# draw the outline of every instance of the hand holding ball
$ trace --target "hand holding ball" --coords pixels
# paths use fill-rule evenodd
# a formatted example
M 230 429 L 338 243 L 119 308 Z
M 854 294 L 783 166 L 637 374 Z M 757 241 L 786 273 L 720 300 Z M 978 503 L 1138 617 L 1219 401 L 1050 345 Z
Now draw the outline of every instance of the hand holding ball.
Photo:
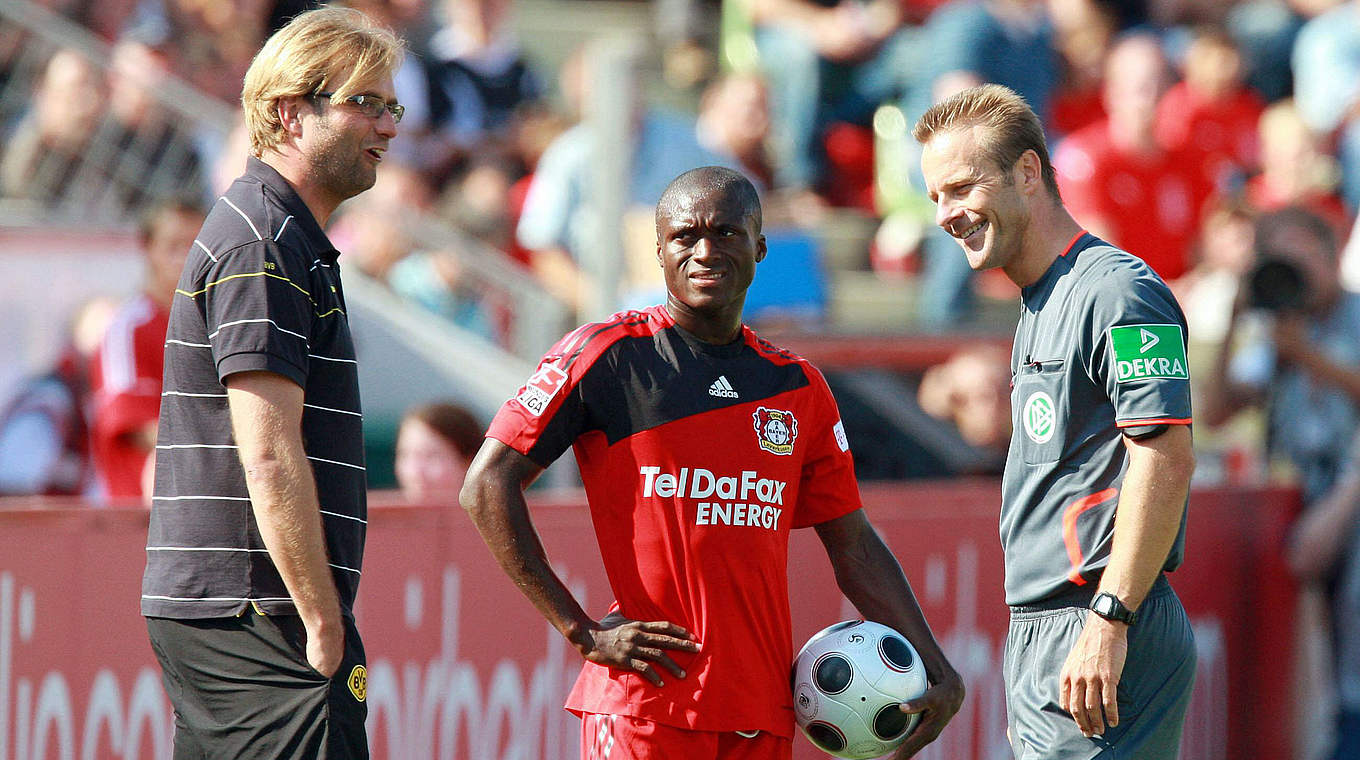
M 826 628 L 809 639 L 795 659 L 792 682 L 796 722 L 814 746 L 836 756 L 856 760 L 878 757 L 902 745 L 920 718 L 900 711 L 899 704 L 920 697 L 929 686 L 924 666 L 911 644 L 901 635 L 887 626 L 868 621 L 845 621 Z

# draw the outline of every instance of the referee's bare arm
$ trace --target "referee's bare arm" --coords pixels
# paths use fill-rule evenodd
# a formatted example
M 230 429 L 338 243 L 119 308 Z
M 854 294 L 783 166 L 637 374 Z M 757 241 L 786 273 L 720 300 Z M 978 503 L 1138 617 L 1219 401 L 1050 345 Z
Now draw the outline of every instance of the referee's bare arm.
M 1112 593 L 1131 610 L 1138 610 L 1164 565 L 1178 533 L 1194 467 L 1191 430 L 1189 425 L 1169 425 L 1164 433 L 1147 439 L 1124 438 L 1129 462 L 1118 504 L 1110 560 L 1102 575 L 1098 591 Z M 1118 725 L 1117 688 L 1127 656 L 1128 626 L 1090 613 L 1079 638 L 1064 665 L 1060 679 L 1060 701 L 1086 736 L 1102 734 L 1107 725 Z
M 225 380 L 233 429 L 255 518 L 263 541 L 292 598 L 307 634 L 306 653 L 310 665 L 327 678 L 334 674 L 341 662 L 344 650 L 344 632 L 337 591 L 329 565 L 314 477 L 303 446 L 301 425 L 304 390 L 285 376 L 261 371 L 234 373 Z

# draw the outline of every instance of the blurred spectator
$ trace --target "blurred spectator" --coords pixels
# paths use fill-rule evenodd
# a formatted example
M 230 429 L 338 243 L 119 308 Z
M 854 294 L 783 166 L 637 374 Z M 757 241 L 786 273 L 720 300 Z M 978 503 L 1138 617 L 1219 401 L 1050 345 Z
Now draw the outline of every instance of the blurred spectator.
M 1334 742 L 1328 759 L 1345 760 L 1360 757 L 1360 549 L 1360 469 L 1360 439 L 1347 451 L 1337 485 L 1311 505 L 1298 519 L 1292 529 L 1287 554 L 1290 568 L 1307 589 L 1323 590 L 1329 601 L 1332 664 L 1337 699 Z
M 153 44 L 165 44 L 171 52 L 174 71 L 208 94 L 228 102 L 238 102 L 244 73 L 268 34 L 270 23 L 279 20 L 272 14 L 276 7 L 299 11 L 316 4 L 306 2 L 292 3 L 286 0 L 141 0 L 128 24 L 129 33 Z
M 6 141 L 3 158 L 0 162 L 0 184 L 6 197 L 30 199 L 46 203 L 54 203 L 83 185 L 102 186 L 103 179 L 81 175 L 98 169 L 83 162 L 85 152 L 103 113 L 106 99 L 100 71 L 77 51 L 61 48 L 50 58 L 34 88 L 29 111 Z M 82 196 L 88 198 L 91 192 L 87 191 Z
M 157 196 L 203 196 L 203 168 L 191 130 L 156 98 L 161 85 L 170 75 L 170 60 L 163 51 L 132 38 L 125 38 L 114 45 L 109 76 L 109 121 L 102 130 L 98 151 L 107 151 L 106 159 L 111 167 L 113 188 L 119 210 L 135 212 Z
M 1051 98 L 1058 84 L 1059 67 L 1053 26 L 1049 22 L 1045 0 L 952 0 L 932 14 L 926 26 L 930 55 L 923 68 L 930 78 L 926 87 L 913 87 L 908 93 L 906 112 L 911 123 L 932 104 L 966 88 L 989 82 L 1005 85 L 1021 95 L 1047 125 L 1051 119 Z
M 460 230 L 477 240 L 503 252 L 512 244 L 513 233 L 511 192 L 516 180 L 514 168 L 506 161 L 492 156 L 472 160 L 450 190 L 446 192 L 442 204 L 442 216 Z
M 89 362 L 117 307 L 114 300 L 100 297 L 85 303 L 72 318 L 69 341 L 51 371 L 25 380 L 0 410 L 0 495 L 82 495 L 91 487 L 93 480 L 86 408 L 88 400 Z
M 1237 194 L 1214 199 L 1206 213 L 1196 244 L 1195 267 L 1170 285 L 1186 316 L 1188 326 L 1186 345 L 1191 377 L 1192 407 L 1197 410 L 1208 409 L 1203 397 L 1212 391 L 1202 379 L 1212 377 L 1234 313 L 1242 282 L 1255 263 L 1254 230 L 1258 211 Z M 1265 425 L 1263 414 L 1237 414 L 1224 424 L 1216 426 L 1203 425 L 1195 430 L 1196 476 L 1199 482 L 1214 485 L 1261 485 L 1266 474 Z
M 420 143 L 419 163 L 440 186 L 468 155 L 492 152 L 508 156 L 512 150 L 519 111 L 543 99 L 543 85 L 517 41 L 511 24 L 512 0 L 443 0 L 442 7 L 443 22 L 428 41 L 428 50 L 413 58 L 419 66 L 424 89 L 415 99 L 423 101 L 407 131 Z
M 533 173 L 516 231 L 518 243 L 530 252 L 530 265 L 545 288 L 573 309 L 580 309 L 586 291 L 579 266 L 583 251 L 592 244 L 598 224 L 590 218 L 590 200 L 593 182 L 594 138 L 587 123 L 578 123 L 557 137 L 543 153 Z M 707 165 L 737 166 L 735 160 L 704 147 L 699 141 L 695 118 L 638 104 L 634 111 L 628 203 L 650 214 L 668 183 L 686 170 Z M 579 50 L 562 66 L 562 89 L 571 110 L 581 113 L 580 105 L 587 100 L 589 83 L 584 75 L 584 51 Z
M 398 430 L 394 468 L 399 487 L 404 497 L 411 502 L 455 505 L 469 465 L 483 441 L 484 426 L 469 412 L 460 406 L 446 402 L 435 402 L 414 407 L 404 414 Z
M 423 172 L 386 160 L 379 169 L 377 182 L 371 190 L 343 205 L 330 233 L 333 240 L 344 247 L 353 266 L 409 301 L 491 341 L 498 335 L 487 305 L 491 295 L 472 278 L 459 255 L 447 250 L 430 250 L 422 245 L 422 239 L 415 234 L 422 216 L 432 216 L 436 210 L 434 193 Z M 491 214 L 503 212 L 509 179 L 501 179 L 501 194 L 478 199 Z M 475 245 L 462 250 L 461 256 L 479 256 L 496 252 L 490 245 Z M 508 222 L 503 223 L 502 236 L 508 236 Z M 457 237 L 447 244 L 459 245 Z
M 135 214 L 155 198 L 203 192 L 202 168 L 192 130 L 159 101 L 161 84 L 169 75 L 168 60 L 163 52 L 135 39 L 125 38 L 114 45 L 107 75 L 74 51 L 62 50 L 54 54 L 36 88 L 30 111 L 7 145 L 2 171 L 5 195 L 36 200 L 50 206 L 61 205 L 87 219 L 122 219 Z
M 1217 348 L 1228 329 L 1240 284 L 1254 262 L 1254 227 L 1257 211 L 1253 206 L 1234 196 L 1226 196 L 1212 204 L 1206 213 L 1196 246 L 1196 264 L 1189 272 L 1173 284 L 1173 289 L 1186 314 L 1190 340 L 1197 345 L 1211 344 Z
M 1073 134 L 1057 146 L 1053 160 L 1062 194 L 1074 217 L 1089 231 L 1145 260 L 1164 280 L 1173 280 L 1189 270 L 1191 245 L 1199 228 L 1200 211 L 1212 188 L 1205 174 L 1202 156 L 1195 151 L 1166 149 L 1156 140 L 1157 104 L 1169 82 L 1167 65 L 1157 38 L 1143 33 L 1125 37 L 1116 44 L 1106 63 L 1103 97 L 1107 118 Z
M 145 214 L 138 230 L 146 264 L 143 292 L 118 308 L 91 362 L 91 449 L 101 497 L 129 505 L 150 495 L 145 487 L 153 462 L 161 396 L 166 335 L 170 309 L 185 260 L 207 213 L 199 203 L 182 200 L 166 200 L 153 205 Z
M 1293 90 L 1293 79 L 1290 62 L 1295 38 L 1304 20 L 1304 13 L 1312 10 L 1306 6 L 1318 5 L 1314 0 L 1245 0 L 1235 3 L 1227 12 L 1223 26 L 1235 40 L 1244 57 L 1247 84 L 1268 103 L 1290 96 Z
M 408 300 L 462 328 L 495 342 L 498 335 L 491 305 L 495 298 L 477 279 L 464 263 L 468 258 L 503 254 L 511 239 L 510 192 L 513 183 L 511 170 L 502 162 L 490 158 L 474 162 L 448 192 L 443 216 L 467 237 L 444 240 L 445 250 L 415 249 L 395 263 L 386 279 L 393 290 Z
M 921 52 L 902 2 L 895 0 L 752 0 L 751 5 L 761 66 L 770 84 L 776 134 L 776 185 L 794 190 L 814 189 L 819 178 L 818 137 L 835 120 L 867 125 L 876 106 L 900 95 L 904 87 L 903 77 L 917 70 L 914 57 Z
M 746 176 L 759 188 L 773 188 L 775 168 L 769 150 L 771 122 L 767 87 L 763 78 L 754 72 L 723 74 L 706 87 L 701 98 L 697 123 L 697 137 L 702 146 L 735 162 Z
M 1048 0 L 1048 14 L 1054 27 L 1055 47 L 1059 60 L 1059 81 L 1053 94 L 1048 128 L 1054 136 L 1066 135 L 1104 118 L 1104 108 L 1101 99 L 1101 84 L 1106 54 L 1115 35 L 1117 22 L 1113 9 L 1099 0 Z
M 1341 239 L 1349 229 L 1349 215 L 1344 203 L 1334 192 L 1338 181 L 1336 161 L 1323 150 L 1322 142 L 1305 122 L 1291 100 L 1286 100 L 1271 105 L 1262 115 L 1259 126 L 1262 156 L 1262 171 L 1247 183 L 1247 196 L 1251 203 L 1262 210 L 1275 210 L 1291 206 L 1302 206 L 1327 220 Z
M 1289 208 L 1261 215 L 1255 224 L 1253 264 L 1242 282 L 1229 328 L 1224 335 L 1208 381 L 1199 384 L 1203 399 L 1202 419 L 1211 426 L 1221 424 L 1246 406 L 1263 405 L 1268 415 L 1270 454 L 1293 465 L 1307 505 L 1312 503 L 1333 487 L 1360 420 L 1360 295 L 1341 289 L 1338 276 L 1338 249 L 1331 225 L 1304 209 Z
M 960 350 L 943 363 L 928 368 L 922 378 L 918 393 L 918 401 L 922 409 L 933 417 L 951 422 L 965 441 L 972 446 L 1004 457 L 1011 438 L 1010 387 L 1010 355 L 1002 348 L 984 345 Z
M 1353 212 L 1360 206 L 1360 0 L 1348 0 L 1307 22 L 1299 32 L 1293 51 L 1293 63 L 1296 102 L 1303 119 L 1320 136 L 1336 135 L 1338 155 L 1342 166 L 1342 193 Z
M 1192 149 L 1204 155 L 1206 175 L 1218 187 L 1225 187 L 1255 168 L 1259 160 L 1258 124 L 1266 103 L 1245 85 L 1242 57 L 1231 37 L 1216 28 L 1204 27 L 1197 31 L 1186 52 L 1183 65 L 1184 79 L 1171 87 L 1162 98 L 1157 113 L 1157 135 L 1162 144 L 1173 150 Z

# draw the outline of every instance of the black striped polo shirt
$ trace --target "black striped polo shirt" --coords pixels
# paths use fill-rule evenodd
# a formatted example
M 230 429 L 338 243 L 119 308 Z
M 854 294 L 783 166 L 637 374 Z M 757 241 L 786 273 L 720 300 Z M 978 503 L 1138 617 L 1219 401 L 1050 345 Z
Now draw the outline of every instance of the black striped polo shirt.
M 224 379 L 236 372 L 261 370 L 282 375 L 305 389 L 302 428 L 304 447 L 314 476 L 329 558 L 343 610 L 350 615 L 359 580 L 366 529 L 366 484 L 357 365 L 346 313 L 335 249 L 293 188 L 269 165 L 250 157 L 246 171 L 213 206 L 189 254 L 172 307 L 167 336 L 152 507 L 141 606 L 145 616 L 179 618 L 231 617 L 253 606 L 268 614 L 295 614 L 296 609 L 259 535 L 231 426 Z

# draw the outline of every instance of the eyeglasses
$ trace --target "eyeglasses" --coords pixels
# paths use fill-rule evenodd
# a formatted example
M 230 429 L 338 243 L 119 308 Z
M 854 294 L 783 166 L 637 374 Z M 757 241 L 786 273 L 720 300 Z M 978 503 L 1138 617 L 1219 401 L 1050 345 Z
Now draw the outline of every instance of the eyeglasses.
M 371 95 L 357 94 L 343 98 L 341 102 L 351 103 L 357 106 L 361 113 L 370 118 L 375 119 L 379 118 L 385 109 L 392 115 L 394 123 L 400 124 L 404 115 L 405 107 L 397 103 L 387 103 L 384 99 Z M 336 93 L 332 92 L 318 92 L 312 97 L 319 98 L 331 98 Z

